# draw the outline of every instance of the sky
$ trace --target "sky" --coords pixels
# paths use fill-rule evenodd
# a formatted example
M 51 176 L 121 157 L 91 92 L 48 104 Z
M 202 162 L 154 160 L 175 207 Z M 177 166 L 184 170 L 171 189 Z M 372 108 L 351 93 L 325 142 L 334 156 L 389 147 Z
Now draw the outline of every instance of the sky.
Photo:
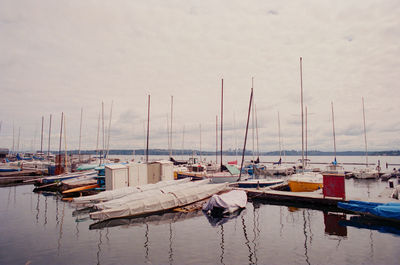
M 104 126 L 110 129 L 110 149 L 140 149 L 144 147 L 148 95 L 150 95 L 150 148 L 168 149 L 168 127 L 171 117 L 171 95 L 173 97 L 172 134 L 172 148 L 215 150 L 216 140 L 216 118 L 221 112 L 221 79 L 224 83 L 223 149 L 243 148 L 247 114 L 253 77 L 254 98 L 259 151 L 279 151 L 278 118 L 279 111 L 282 143 L 284 149 L 301 150 L 300 59 L 302 57 L 304 104 L 307 108 L 307 141 L 309 150 L 333 151 L 331 104 L 333 101 L 337 151 L 364 150 L 362 97 L 364 96 L 368 150 L 400 150 L 400 108 L 399 100 L 400 48 L 400 2 L 396 0 L 373 1 L 367 0 L 264 1 L 154 0 L 139 1 L 133 0 L 86 0 L 0 0 L 0 147 L 12 148 L 14 139 L 14 147 L 25 150 L 41 150 L 41 123 L 44 116 L 44 130 L 43 151 L 48 149 L 49 119 L 52 114 L 51 149 L 58 150 L 61 113 L 65 114 L 65 137 L 68 149 L 79 149 L 81 109 L 83 109 L 81 150 L 96 150 L 99 118 L 104 101 Z M 253 133 L 257 149 L 257 130 L 250 130 L 247 148 L 253 149 Z

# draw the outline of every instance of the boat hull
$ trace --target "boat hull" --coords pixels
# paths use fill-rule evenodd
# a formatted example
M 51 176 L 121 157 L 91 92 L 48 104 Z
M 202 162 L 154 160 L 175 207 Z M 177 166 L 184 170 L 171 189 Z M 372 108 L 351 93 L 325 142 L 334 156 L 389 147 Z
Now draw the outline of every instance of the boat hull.
M 288 183 L 289 186 L 291 191 L 294 192 L 311 192 L 323 188 L 323 183 L 308 182 L 304 181 L 299 181 L 289 180 Z

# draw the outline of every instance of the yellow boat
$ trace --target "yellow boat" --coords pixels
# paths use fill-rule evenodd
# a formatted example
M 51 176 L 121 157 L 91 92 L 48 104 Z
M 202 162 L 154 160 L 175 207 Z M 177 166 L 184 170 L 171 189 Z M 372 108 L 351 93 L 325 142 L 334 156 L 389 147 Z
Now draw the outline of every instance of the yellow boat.
M 313 172 L 303 172 L 305 173 L 300 173 L 292 175 L 289 179 L 288 182 L 289 187 L 292 192 L 311 192 L 323 188 L 323 177 L 321 174 Z

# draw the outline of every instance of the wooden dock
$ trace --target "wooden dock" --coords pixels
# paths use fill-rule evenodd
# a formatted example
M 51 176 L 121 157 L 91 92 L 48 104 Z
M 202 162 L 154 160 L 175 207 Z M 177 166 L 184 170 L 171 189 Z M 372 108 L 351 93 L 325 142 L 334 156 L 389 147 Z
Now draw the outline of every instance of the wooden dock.
M 357 200 L 375 202 L 385 203 L 392 202 L 399 202 L 399 200 L 389 198 L 389 194 L 391 193 L 392 189 L 386 190 L 384 195 L 380 197 L 372 198 L 361 198 L 347 195 L 345 201 L 341 198 L 331 197 L 324 197 L 321 190 L 313 192 L 298 192 L 282 191 L 274 190 L 267 188 L 263 189 L 249 188 L 241 189 L 246 191 L 248 198 L 252 201 L 260 201 L 271 202 L 271 204 L 296 205 L 313 208 L 317 207 L 320 208 L 324 208 L 328 209 L 337 208 L 337 202 L 347 202 L 350 200 Z
M 43 176 L 44 172 L 43 171 L 33 170 L 21 170 L 23 171 L 5 172 L 0 172 L 0 186 L 14 185 L 19 184 L 25 184 L 24 181 L 30 180 L 39 178 L 37 177 L 39 176 Z

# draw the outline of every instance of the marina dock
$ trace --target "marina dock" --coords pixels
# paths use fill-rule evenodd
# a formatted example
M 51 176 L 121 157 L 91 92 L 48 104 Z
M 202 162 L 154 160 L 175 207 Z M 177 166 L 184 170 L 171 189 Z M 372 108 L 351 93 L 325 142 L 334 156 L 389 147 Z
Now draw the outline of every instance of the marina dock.
M 0 185 L 4 185 L 17 184 L 17 183 L 22 184 L 26 181 L 28 180 L 37 179 L 39 175 L 40 176 L 44 176 L 44 172 L 43 171 L 33 170 L 21 170 L 23 171 L 4 172 L 0 172 Z

